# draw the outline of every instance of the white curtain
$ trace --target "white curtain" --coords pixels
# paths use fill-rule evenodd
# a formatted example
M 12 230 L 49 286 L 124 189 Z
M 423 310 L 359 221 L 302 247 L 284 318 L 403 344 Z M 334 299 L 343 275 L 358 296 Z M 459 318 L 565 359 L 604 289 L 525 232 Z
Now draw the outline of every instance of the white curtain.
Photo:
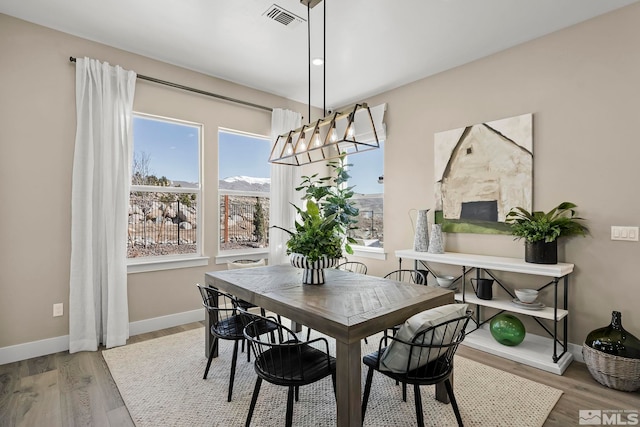
M 69 326 L 70 352 L 96 351 L 100 342 L 108 348 L 125 344 L 129 334 L 126 253 L 130 165 L 132 154 L 131 122 L 136 73 L 88 58 L 78 58 L 76 64 L 76 101 L 77 123 L 72 184 L 72 215 L 71 238 L 72 242 L 70 275 Z
M 299 167 L 271 163 L 271 191 L 269 224 L 280 226 L 287 229 L 293 229 L 296 213 L 290 202 L 296 202 L 297 195 L 295 189 L 299 183 L 301 175 Z M 279 109 L 274 109 L 272 114 L 271 131 L 271 140 L 273 144 L 279 135 L 301 126 L 302 118 L 300 114 L 289 110 Z M 269 265 L 287 263 L 286 245 L 289 235 L 282 230 L 270 228 L 269 241 Z

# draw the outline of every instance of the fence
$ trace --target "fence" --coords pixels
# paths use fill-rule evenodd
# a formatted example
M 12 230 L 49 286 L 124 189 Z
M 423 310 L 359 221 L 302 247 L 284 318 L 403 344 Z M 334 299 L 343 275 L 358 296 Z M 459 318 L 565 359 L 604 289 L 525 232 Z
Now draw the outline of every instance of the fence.
M 221 191 L 220 200 L 220 250 L 268 247 L 269 213 L 269 197 L 259 193 L 258 194 L 227 191 Z
M 130 192 L 127 251 L 128 258 L 197 253 L 198 224 L 197 195 L 193 193 L 146 192 Z

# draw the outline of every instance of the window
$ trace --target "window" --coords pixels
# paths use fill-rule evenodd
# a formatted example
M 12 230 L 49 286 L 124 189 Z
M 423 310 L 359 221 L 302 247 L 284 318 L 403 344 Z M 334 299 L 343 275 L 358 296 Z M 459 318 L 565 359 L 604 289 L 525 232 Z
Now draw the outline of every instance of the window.
M 133 114 L 133 152 L 128 229 L 128 258 L 154 259 L 185 258 L 200 256 L 202 235 L 200 231 L 201 208 L 200 159 L 202 135 L 202 125 L 183 121 L 140 114 Z
M 270 165 L 268 161 L 271 147 L 269 138 L 237 131 L 220 129 L 218 134 L 219 152 L 219 168 L 220 242 L 220 251 L 253 252 L 264 252 L 268 245 L 270 186 Z
M 384 243 L 383 216 L 383 174 L 384 142 L 380 141 L 380 149 L 371 150 L 349 156 L 347 162 L 352 165 L 348 170 L 350 177 L 348 186 L 355 186 L 353 199 L 355 206 L 359 208 L 358 229 L 352 231 L 351 235 L 358 241 L 359 246 L 370 248 L 382 248 Z

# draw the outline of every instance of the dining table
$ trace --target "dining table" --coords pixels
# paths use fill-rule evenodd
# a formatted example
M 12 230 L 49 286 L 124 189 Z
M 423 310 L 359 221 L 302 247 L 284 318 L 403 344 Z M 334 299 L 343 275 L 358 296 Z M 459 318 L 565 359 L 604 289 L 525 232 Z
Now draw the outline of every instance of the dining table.
M 299 325 L 303 325 L 335 339 L 336 347 L 336 384 L 337 426 L 361 426 L 361 389 L 362 367 L 361 340 L 402 323 L 408 318 L 425 310 L 454 302 L 454 292 L 445 289 L 397 281 L 335 269 L 325 269 L 325 283 L 321 285 L 302 285 L 302 269 L 283 264 L 263 267 L 233 270 L 214 271 L 205 273 L 205 283 L 288 319 Z M 448 403 L 445 387 L 440 383 L 436 388 L 436 398 Z M 206 334 L 205 352 L 209 347 L 210 334 Z M 212 320 L 207 317 L 209 327 Z

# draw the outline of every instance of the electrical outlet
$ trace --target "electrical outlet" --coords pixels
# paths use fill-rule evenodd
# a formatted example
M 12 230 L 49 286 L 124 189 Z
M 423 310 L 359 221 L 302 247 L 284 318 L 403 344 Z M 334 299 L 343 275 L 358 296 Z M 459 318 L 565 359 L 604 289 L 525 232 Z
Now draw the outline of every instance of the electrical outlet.
M 611 226 L 611 240 L 628 241 L 639 241 L 639 226 Z
M 55 303 L 57 304 L 53 304 L 53 317 L 56 317 L 63 316 L 63 303 Z

